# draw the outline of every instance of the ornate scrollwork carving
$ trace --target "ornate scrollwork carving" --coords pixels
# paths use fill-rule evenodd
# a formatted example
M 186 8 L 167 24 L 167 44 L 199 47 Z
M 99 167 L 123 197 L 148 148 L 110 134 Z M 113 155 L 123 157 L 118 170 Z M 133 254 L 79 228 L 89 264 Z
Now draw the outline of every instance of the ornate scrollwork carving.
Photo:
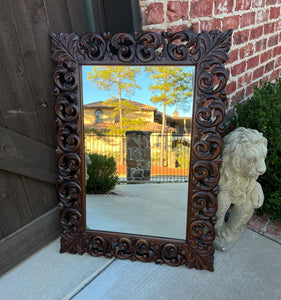
M 219 168 L 221 161 L 220 156 L 222 145 L 221 141 L 222 123 L 224 117 L 226 100 L 225 89 L 228 74 L 223 65 L 227 60 L 230 43 L 231 31 L 222 32 L 214 31 L 208 32 L 204 31 L 198 35 L 188 31 L 182 31 L 177 33 L 164 33 L 160 34 L 149 32 L 136 34 L 118 33 L 113 35 L 109 34 L 86 33 L 80 37 L 74 33 L 68 34 L 51 34 L 52 46 L 52 58 L 56 64 L 53 76 L 55 86 L 54 93 L 56 101 L 55 107 L 58 127 L 57 135 L 58 179 L 59 205 L 61 209 L 60 220 L 63 230 L 61 237 L 61 252 L 80 253 L 86 252 L 94 256 L 102 256 L 143 261 L 154 261 L 159 264 L 164 263 L 174 266 L 185 264 L 188 268 L 207 269 L 213 271 L 213 258 L 214 250 L 210 247 L 215 235 L 214 226 L 216 219 L 215 213 L 217 208 L 216 197 L 218 193 Z M 127 234 L 87 231 L 85 227 L 85 221 L 84 192 L 81 186 L 84 174 L 83 160 L 82 156 L 83 150 L 81 140 L 82 119 L 80 115 L 79 66 L 92 63 L 99 64 L 119 65 L 123 63 L 127 65 L 163 64 L 170 65 L 194 65 L 196 69 L 194 100 L 194 110 L 191 159 L 187 224 L 187 236 L 185 241 L 164 239 L 151 237 L 143 237 Z
M 217 208 L 216 196 L 209 192 L 197 192 L 192 195 L 191 202 L 191 210 L 194 210 L 194 214 L 195 216 L 199 215 L 201 220 L 207 220 L 212 219 L 215 215 Z
M 148 241 L 144 239 L 140 239 L 136 241 L 135 246 L 135 256 L 138 260 L 146 262 L 154 261 L 156 256 L 156 252 Z
M 113 250 L 114 256 L 115 256 L 120 259 L 128 259 L 132 257 L 133 253 L 133 249 L 132 240 L 126 237 L 123 237 L 125 238 L 121 238 L 117 243 L 117 247 L 116 245 Z
M 135 58 L 135 41 L 133 36 L 129 34 L 123 33 L 117 33 L 111 39 L 110 43 L 111 42 L 110 46 L 112 47 L 113 54 L 114 53 L 114 49 L 116 49 L 118 58 L 121 62 L 130 62 L 134 60 Z
M 51 35 L 52 47 L 52 59 L 58 64 L 62 63 L 64 64 L 69 68 L 77 68 L 77 62 L 81 62 L 83 60 L 83 56 L 79 53 L 79 36 L 74 33 L 61 33 L 57 35 L 51 32 L 50 37 Z
M 99 256 L 105 256 L 107 252 L 108 244 L 106 240 L 101 236 L 95 236 L 89 239 L 86 243 L 86 251 L 91 255 L 96 257 Z
M 165 46 L 165 41 L 163 37 L 155 33 L 149 32 L 148 33 L 144 33 L 139 36 L 136 42 L 136 47 L 137 49 L 136 54 L 138 59 L 142 62 L 148 62 L 153 60 L 156 59 L 159 54 L 160 53 L 156 51 L 162 49 L 159 47 L 163 46 L 163 50 Z
M 181 265 L 185 263 L 185 256 L 180 252 L 178 248 L 175 244 L 169 243 L 170 244 L 166 244 L 162 247 L 161 252 L 162 258 L 165 263 L 172 266 L 177 266 Z
M 81 165 L 81 160 L 80 156 L 75 153 L 64 153 L 64 154 L 58 157 L 58 165 L 59 173 L 64 176 L 67 180 L 71 180 L 72 177 L 68 178 L 68 176 L 71 176 L 71 173 L 76 173 L 76 171 L 80 169 Z
M 189 244 L 184 246 L 184 252 L 186 256 L 186 265 L 189 269 L 194 267 L 199 270 L 206 269 L 211 270 L 209 271 L 214 271 L 212 263 L 213 259 L 214 251 L 210 246 L 206 249 L 203 250 L 205 251 L 198 251 L 198 248 L 200 248 L 200 246 L 198 246 L 198 243 L 192 240 L 191 240 Z M 200 252 L 200 255 L 198 255 L 198 252 Z
M 71 230 L 64 230 L 61 234 L 61 247 L 60 251 L 61 253 L 65 252 L 74 253 L 72 254 L 79 253 L 81 256 L 85 251 L 85 236 L 80 232 L 75 232 Z
M 192 183 L 196 185 L 198 189 L 199 188 L 205 191 L 207 190 L 211 190 L 217 185 L 219 178 L 219 168 L 217 163 L 213 161 L 201 161 L 203 162 L 198 161 L 200 162 L 195 162 L 192 167 L 192 173 L 194 177 L 194 179 L 192 179 Z
M 167 46 L 168 50 L 168 52 L 171 58 L 176 61 L 182 60 L 186 60 L 188 57 L 189 53 L 192 49 L 191 47 L 196 45 L 198 40 L 196 35 L 192 32 L 186 31 L 182 31 L 174 34 L 165 34 L 166 37 L 169 37 L 169 41 Z M 194 55 L 195 53 L 195 49 L 197 48 L 194 48 L 192 54 Z M 176 41 L 180 41 L 180 43 L 173 43 Z
M 219 136 L 216 132 L 212 131 L 204 131 L 204 135 L 203 138 L 196 142 L 194 144 L 193 152 L 195 156 L 199 159 L 204 160 L 213 160 L 219 156 L 221 147 L 222 146 L 221 141 Z
M 85 55 L 85 51 L 88 57 L 92 60 L 97 61 L 103 58 L 105 54 L 106 50 L 106 39 L 110 38 L 109 37 L 109 34 L 104 34 L 103 36 L 99 34 L 95 33 L 87 33 L 82 36 L 80 40 L 80 45 L 81 47 L 80 52 L 84 57 Z
M 60 149 L 61 149 L 66 152 L 70 151 L 74 152 L 79 149 L 80 145 L 79 128 L 75 125 L 77 124 L 70 123 L 66 123 L 58 129 L 57 136 L 57 143 Z
M 194 117 L 195 117 L 196 121 L 202 127 L 215 127 L 217 130 L 217 126 L 220 125 L 224 118 L 225 112 L 225 105 L 223 101 L 219 98 L 215 96 L 213 96 L 210 98 L 208 97 L 204 99 L 207 102 L 209 102 L 208 106 L 200 107 L 197 111 Z M 220 132 L 217 133 L 221 134 Z
M 60 216 L 60 222 L 63 228 L 76 234 L 81 230 L 82 219 L 82 215 L 80 211 L 76 209 L 72 208 L 65 207 L 61 213 Z
M 73 181 L 69 182 L 68 183 L 67 181 L 60 185 L 58 190 L 61 201 L 61 205 L 62 204 L 66 207 L 73 207 L 77 208 L 78 204 L 78 199 L 80 198 L 81 194 L 81 186 L 77 183 Z
M 199 220 L 201 221 L 195 221 L 191 222 L 191 224 L 190 231 L 193 238 L 201 240 L 199 241 L 208 244 L 209 242 L 209 244 L 213 242 L 214 238 L 214 228 L 210 222 L 203 221 Z
M 229 30 L 225 32 L 214 31 L 206 32 L 208 31 L 203 31 L 199 34 L 198 39 L 199 52 L 201 53 L 200 57 L 199 64 L 200 69 L 204 70 L 208 70 L 212 65 L 220 65 L 226 62 L 228 56 L 228 52 L 230 48 L 230 37 L 232 32 L 233 31 Z
M 53 78 L 56 85 L 60 90 L 67 91 L 71 91 L 77 88 L 78 82 L 78 75 L 75 71 L 75 69 L 71 69 L 67 68 L 67 66 L 63 64 L 60 65 L 59 64 L 54 73 Z
M 60 120 L 67 122 L 75 121 L 78 117 L 79 115 L 79 111 L 77 107 L 77 100 L 74 96 L 70 94 L 70 96 L 66 93 L 59 95 L 56 100 L 55 109 Z

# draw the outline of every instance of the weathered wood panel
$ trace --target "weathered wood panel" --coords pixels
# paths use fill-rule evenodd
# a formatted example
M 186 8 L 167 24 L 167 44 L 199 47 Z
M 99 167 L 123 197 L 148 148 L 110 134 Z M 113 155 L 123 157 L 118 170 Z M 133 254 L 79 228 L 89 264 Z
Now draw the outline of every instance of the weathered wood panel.
M 28 82 L 26 66 L 22 55 L 20 46 L 14 26 L 14 19 L 11 13 L 8 1 L 1 1 L 0 18 L 0 47 L 2 51 L 0 58 L 0 64 L 1 104 L 0 108 L 6 127 L 19 133 L 24 134 L 37 140 L 42 141 L 43 133 L 42 125 L 40 123 L 33 100 L 32 93 L 30 89 L 30 83 Z
M 2 117 L 2 113 L 0 109 L 0 126 L 4 126 L 5 125 L 3 115 Z
M 14 25 L 17 35 L 18 41 L 20 45 L 22 56 L 26 71 L 26 77 L 29 83 L 31 94 L 30 102 L 33 102 L 36 114 L 42 128 L 42 135 L 40 140 L 47 144 L 55 146 L 55 142 L 54 105 L 54 99 L 50 88 L 53 84 L 52 79 L 52 72 L 50 56 L 50 40 L 48 34 L 47 16 L 45 14 L 45 9 L 42 0 L 11 0 L 10 3 L 14 21 Z
M 0 243 L 1 271 L 16 264 L 55 237 L 59 231 L 57 223 L 57 214 L 48 214 L 57 204 L 56 182 L 55 133 L 55 124 L 54 101 L 52 91 L 54 86 L 52 78 L 53 67 L 50 55 L 50 32 L 70 32 L 75 31 L 79 33 L 87 32 L 83 1 L 69 0 L 2 0 L 1 4 L 0 17 L 0 46 L 1 50 L 0 61 L 0 88 L 1 92 L 0 101 L 0 219 Z M 1 268 L 4 260 L 6 261 L 4 269 Z M 3 253 L 9 253 L 9 260 Z M 40 219 L 41 224 L 36 223 Z
M 47 183 L 48 182 L 41 182 L 38 180 L 30 178 L 24 177 L 23 178 L 23 182 L 25 186 L 26 190 L 26 195 L 29 200 L 32 213 L 34 219 L 37 218 L 51 209 L 56 206 L 58 201 L 57 198 L 57 193 L 55 185 Z
M 0 240 L 4 237 L 0 226 Z
M 0 149 L 1 169 L 11 172 L 30 177 L 51 183 L 56 184 L 57 179 L 56 172 L 56 163 L 55 148 L 39 142 L 10 130 L 0 127 Z
M 82 1 L 72 0 L 68 0 L 67 3 L 68 10 L 69 12 L 69 16 L 71 24 L 72 30 L 73 31 L 79 34 L 80 34 L 84 33 L 88 31 L 87 26 L 86 18 L 85 15 L 85 11 L 84 6 Z
M 1 205 L 0 214 L 0 225 L 3 236 L 7 236 L 19 228 L 25 225 L 30 222 L 34 219 L 32 213 L 29 201 L 26 194 L 20 175 L 5 172 L 0 170 L 0 207 Z
M 72 32 L 72 27 L 66 0 L 59 0 L 61 1 L 53 0 L 43 0 L 44 3 L 46 11 L 48 17 L 49 27 L 50 32 L 54 32 L 58 33 L 63 32 Z M 83 1 L 79 1 L 81 5 L 83 5 Z
M 20 229 L 3 240 L 0 241 L 0 276 L 11 268 L 16 265 L 24 259 L 38 250 L 43 246 L 55 239 L 59 235 L 60 229 L 61 231 L 58 221 L 59 212 L 56 207 L 48 212 Z

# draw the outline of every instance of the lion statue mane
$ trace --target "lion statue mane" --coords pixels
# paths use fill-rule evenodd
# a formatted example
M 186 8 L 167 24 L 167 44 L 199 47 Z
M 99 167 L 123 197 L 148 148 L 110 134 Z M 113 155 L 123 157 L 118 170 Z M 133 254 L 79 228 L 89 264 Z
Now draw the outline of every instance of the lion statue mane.
M 216 233 L 215 248 L 222 250 L 229 250 L 239 238 L 244 231 L 246 224 L 253 214 L 255 209 L 261 207 L 264 200 L 264 196 L 261 185 L 255 180 L 266 171 L 265 159 L 267 154 L 267 141 L 259 131 L 240 127 L 224 137 L 223 141 L 222 158 L 222 165 L 220 171 L 220 178 L 219 185 L 220 191 L 217 199 L 218 203 L 217 218 L 217 222 L 215 226 Z M 229 220 L 225 221 L 227 214 Z

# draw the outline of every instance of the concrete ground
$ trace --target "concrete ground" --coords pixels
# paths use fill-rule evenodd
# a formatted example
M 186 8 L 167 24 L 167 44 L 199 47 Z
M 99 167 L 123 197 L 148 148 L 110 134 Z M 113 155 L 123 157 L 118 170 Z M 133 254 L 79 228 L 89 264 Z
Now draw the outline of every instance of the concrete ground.
M 83 256 L 59 253 L 59 238 L 51 243 L 20 264 L 0 278 L 0 299 L 18 300 L 65 299 L 82 300 L 86 299 L 109 300 L 130 299 L 134 300 L 143 299 L 163 300 L 178 299 L 196 300 L 213 299 L 241 300 L 255 299 L 259 300 L 268 299 L 281 300 L 281 244 L 262 232 L 258 233 L 247 228 L 244 234 L 230 251 L 225 253 L 216 251 L 214 268 L 216 272 L 189 270 L 185 266 L 175 267 L 146 263 L 126 261 L 101 257 L 96 258 L 85 254 Z M 250 225 L 252 228 L 257 221 L 260 227 L 265 228 L 254 218 Z M 169 189 L 170 185 L 163 184 L 161 190 Z M 150 186 L 146 186 L 147 191 Z M 271 226 L 267 223 L 267 227 Z

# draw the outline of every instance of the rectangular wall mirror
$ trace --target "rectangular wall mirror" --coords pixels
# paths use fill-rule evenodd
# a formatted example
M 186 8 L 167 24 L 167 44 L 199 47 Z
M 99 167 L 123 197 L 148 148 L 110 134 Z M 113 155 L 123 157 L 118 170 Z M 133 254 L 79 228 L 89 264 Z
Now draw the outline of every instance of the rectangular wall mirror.
M 214 31 L 195 34 L 189 30 L 176 33 L 164 33 L 160 35 L 152 32 L 129 34 L 124 33 L 108 34 L 89 33 L 79 36 L 74 33 L 51 34 L 52 48 L 52 57 L 55 63 L 54 75 L 57 121 L 58 188 L 60 200 L 61 252 L 66 252 L 119 258 L 177 266 L 184 264 L 189 268 L 213 270 L 214 251 L 212 246 L 215 236 L 214 226 L 216 218 L 216 198 L 218 190 L 222 126 L 226 104 L 225 88 L 228 74 L 224 67 L 230 46 L 231 31 L 223 32 Z M 93 177 L 89 172 L 92 154 L 105 155 L 115 160 L 119 184 L 114 191 L 108 194 L 99 194 L 89 183 Z
M 82 70 L 84 125 L 84 136 L 85 154 L 90 158 L 92 154 L 103 155 L 114 158 L 117 168 L 118 181 L 120 185 L 110 194 L 97 195 L 94 186 L 96 179 L 89 178 L 90 183 L 86 189 L 86 228 L 97 230 L 154 236 L 181 239 L 185 239 L 186 235 L 187 199 L 190 156 L 191 133 L 194 81 L 195 66 L 82 66 Z M 144 159 L 138 167 L 136 161 L 128 160 L 127 155 L 128 147 L 127 130 L 138 130 L 141 137 L 143 131 L 148 133 L 150 145 L 150 157 Z M 136 168 L 135 172 L 141 173 L 144 166 L 149 172 L 147 178 L 140 178 L 132 182 L 127 173 L 127 161 L 129 167 L 135 164 Z M 162 101 L 162 95 L 166 95 L 166 101 Z M 121 118 L 119 108 L 123 107 Z M 166 113 L 163 121 L 163 107 Z M 164 133 L 161 132 L 164 120 Z M 146 182 L 146 186 L 138 185 Z M 139 155 L 138 148 L 135 153 Z

